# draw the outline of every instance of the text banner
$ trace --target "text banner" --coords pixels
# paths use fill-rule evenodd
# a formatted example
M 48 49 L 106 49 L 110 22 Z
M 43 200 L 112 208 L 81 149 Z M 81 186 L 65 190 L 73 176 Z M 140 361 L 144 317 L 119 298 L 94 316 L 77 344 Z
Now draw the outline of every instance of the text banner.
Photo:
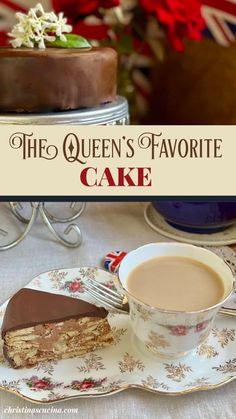
M 1 196 L 98 196 L 188 196 L 216 196 L 236 195 L 235 181 L 236 133 L 236 126 L 59 126 L 0 125 L 0 172 L 1 176 L 0 191 Z

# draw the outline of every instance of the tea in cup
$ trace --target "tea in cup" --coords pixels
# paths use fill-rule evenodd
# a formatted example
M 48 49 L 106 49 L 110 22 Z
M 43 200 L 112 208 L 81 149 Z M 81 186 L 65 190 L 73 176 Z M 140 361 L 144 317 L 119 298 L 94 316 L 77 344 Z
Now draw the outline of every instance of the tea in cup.
M 225 262 L 211 251 L 188 244 L 172 243 L 153 243 L 141 247 L 127 254 L 121 263 L 119 271 L 119 280 L 126 293 L 129 303 L 131 324 L 135 335 L 152 351 L 160 356 L 171 357 L 183 356 L 197 347 L 207 338 L 211 330 L 216 315 L 222 305 L 233 291 L 234 279 L 232 272 Z

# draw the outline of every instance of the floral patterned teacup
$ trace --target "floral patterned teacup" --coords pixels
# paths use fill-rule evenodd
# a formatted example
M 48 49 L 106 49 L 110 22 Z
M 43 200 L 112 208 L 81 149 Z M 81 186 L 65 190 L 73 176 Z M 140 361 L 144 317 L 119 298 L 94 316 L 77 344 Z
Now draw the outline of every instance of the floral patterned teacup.
M 146 346 L 150 350 L 160 356 L 169 357 L 176 357 L 183 356 L 196 348 L 207 338 L 211 330 L 216 315 L 222 305 L 231 294 L 233 290 L 234 282 L 234 278 L 230 269 L 224 261 L 211 251 L 198 247 L 186 244 L 174 243 L 153 243 L 141 247 L 127 254 L 121 263 L 119 270 L 119 280 L 126 293 L 130 307 L 130 317 L 132 326 L 134 333 Z M 173 256 L 188 257 L 203 263 L 218 272 L 224 284 L 224 295 L 222 299 L 218 304 L 203 310 L 190 312 L 165 310 L 152 307 L 134 297 L 127 288 L 127 280 L 130 272 L 139 264 L 154 257 L 160 256 Z

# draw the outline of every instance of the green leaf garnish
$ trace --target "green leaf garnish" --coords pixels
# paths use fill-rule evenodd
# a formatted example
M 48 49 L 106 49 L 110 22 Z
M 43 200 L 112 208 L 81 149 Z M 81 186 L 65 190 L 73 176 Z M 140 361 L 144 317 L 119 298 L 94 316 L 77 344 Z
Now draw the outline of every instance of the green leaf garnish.
M 61 41 L 59 37 L 57 37 L 55 41 L 51 42 L 50 41 L 50 46 L 62 48 L 78 49 L 85 48 L 91 48 L 91 44 L 84 38 L 81 36 L 74 34 L 66 34 L 65 36 L 66 38 L 66 42 Z

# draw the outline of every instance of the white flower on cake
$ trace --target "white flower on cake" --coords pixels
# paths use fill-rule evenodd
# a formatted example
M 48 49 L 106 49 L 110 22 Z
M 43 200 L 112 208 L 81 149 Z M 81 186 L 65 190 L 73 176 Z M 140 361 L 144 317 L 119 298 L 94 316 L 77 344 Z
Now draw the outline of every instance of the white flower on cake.
M 72 26 L 67 24 L 67 20 L 61 12 L 57 15 L 53 12 L 45 12 L 41 4 L 37 4 L 36 7 L 29 10 L 28 14 L 16 13 L 18 23 L 13 27 L 12 31 L 8 35 L 14 39 L 10 41 L 11 45 L 15 48 L 25 47 L 32 48 L 36 46 L 41 49 L 45 49 L 46 47 L 45 42 L 52 43 L 58 38 L 65 43 L 66 39 L 64 33 L 70 33 L 72 30 Z

